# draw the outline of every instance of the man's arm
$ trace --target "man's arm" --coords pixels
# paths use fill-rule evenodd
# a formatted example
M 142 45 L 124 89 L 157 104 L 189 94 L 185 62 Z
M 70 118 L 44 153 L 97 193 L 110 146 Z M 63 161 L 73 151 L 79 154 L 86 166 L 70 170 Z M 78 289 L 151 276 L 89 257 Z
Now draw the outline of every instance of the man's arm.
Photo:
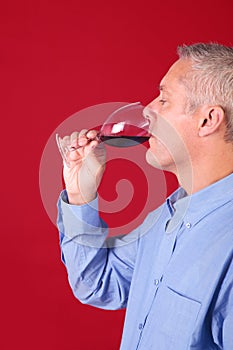
M 106 238 L 108 231 L 106 224 L 102 221 L 98 214 L 98 210 L 97 199 L 87 204 L 79 206 L 68 204 L 68 200 L 65 190 L 59 198 L 58 207 L 58 226 L 60 235 L 62 255 L 62 259 L 67 269 L 69 282 L 75 296 L 83 303 L 106 309 L 118 309 L 126 306 L 137 252 L 137 240 L 133 238 L 131 243 L 125 242 L 126 237 L 112 239 L 110 243 Z

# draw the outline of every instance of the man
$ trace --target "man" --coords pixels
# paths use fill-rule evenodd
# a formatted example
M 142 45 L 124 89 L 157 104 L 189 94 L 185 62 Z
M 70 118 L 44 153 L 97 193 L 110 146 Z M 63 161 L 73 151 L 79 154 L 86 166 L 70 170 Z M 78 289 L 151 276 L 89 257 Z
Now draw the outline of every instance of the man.
M 215 44 L 197 44 L 178 48 L 179 58 L 161 81 L 160 94 L 145 110 L 145 116 L 150 122 L 151 137 L 149 141 L 150 147 L 147 153 L 147 161 L 152 165 L 175 173 L 181 186 L 161 207 L 149 214 L 144 223 L 130 235 L 117 238 L 109 245 L 106 239 L 107 228 L 98 215 L 96 192 L 104 171 L 105 158 L 104 147 L 95 140 L 96 131 L 76 133 L 71 135 L 71 142 L 74 147 L 78 145 L 83 146 L 70 154 L 71 167 L 64 166 L 64 178 L 66 185 L 66 191 L 62 193 L 58 205 L 59 210 L 58 225 L 61 237 L 61 247 L 71 286 L 76 297 L 84 303 L 107 309 L 127 308 L 121 350 L 141 349 L 176 350 L 196 349 L 201 350 L 216 349 L 233 350 L 233 127 L 233 48 Z

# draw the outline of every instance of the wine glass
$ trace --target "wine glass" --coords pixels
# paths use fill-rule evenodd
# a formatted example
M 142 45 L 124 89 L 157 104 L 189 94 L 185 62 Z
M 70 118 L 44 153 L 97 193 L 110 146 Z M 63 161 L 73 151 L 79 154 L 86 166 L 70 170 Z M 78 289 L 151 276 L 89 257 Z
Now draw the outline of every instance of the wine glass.
M 127 104 L 117 109 L 111 113 L 102 126 L 96 137 L 98 142 L 104 142 L 111 146 L 123 148 L 124 147 L 131 147 L 145 142 L 149 139 L 151 135 L 149 131 L 149 119 L 146 117 L 144 112 L 145 108 L 140 102 L 135 102 L 133 103 Z M 69 144 L 65 143 L 60 136 L 56 133 L 56 139 L 58 147 L 62 157 L 68 167 L 69 165 L 68 153 L 74 151 L 82 146 L 73 147 Z

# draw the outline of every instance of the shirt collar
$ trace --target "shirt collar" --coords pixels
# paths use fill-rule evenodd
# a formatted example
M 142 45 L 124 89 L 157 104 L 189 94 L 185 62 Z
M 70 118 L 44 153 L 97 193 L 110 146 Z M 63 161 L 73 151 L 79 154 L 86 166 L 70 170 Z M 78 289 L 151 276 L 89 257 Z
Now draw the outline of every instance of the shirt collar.
M 185 190 L 184 189 L 180 187 L 167 199 L 167 207 L 169 211 L 170 217 L 170 218 L 165 224 L 165 231 L 168 233 L 172 232 L 182 223 L 183 215 L 185 211 L 184 209 L 187 207 L 186 202 L 187 194 Z M 177 203 L 179 203 L 179 208 L 177 208 Z
M 174 212 L 174 207 L 175 203 L 187 196 L 187 194 L 185 190 L 181 187 L 179 188 L 167 199 L 167 203 L 170 213 L 173 214 Z
M 188 196 L 184 190 L 185 189 L 180 188 L 171 195 L 167 200 L 167 204 L 171 217 L 175 211 L 178 215 L 180 221 L 183 220 L 185 224 L 189 227 L 194 225 L 211 212 L 228 202 L 233 200 L 233 174 L 230 175 L 197 192 L 192 195 Z

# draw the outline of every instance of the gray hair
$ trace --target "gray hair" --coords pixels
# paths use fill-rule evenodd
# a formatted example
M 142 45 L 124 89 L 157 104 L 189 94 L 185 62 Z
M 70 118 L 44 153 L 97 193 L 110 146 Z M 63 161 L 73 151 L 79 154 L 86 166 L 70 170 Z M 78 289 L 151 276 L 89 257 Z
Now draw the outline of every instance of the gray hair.
M 193 113 L 197 108 L 199 106 L 206 104 L 220 105 L 225 112 L 226 120 L 226 132 L 225 139 L 229 142 L 233 142 L 233 47 L 230 47 L 215 43 L 198 43 L 196 44 L 179 46 L 177 50 L 180 59 L 190 59 L 192 63 L 192 69 L 184 76 L 182 80 L 187 89 L 188 104 L 187 105 L 187 113 Z

